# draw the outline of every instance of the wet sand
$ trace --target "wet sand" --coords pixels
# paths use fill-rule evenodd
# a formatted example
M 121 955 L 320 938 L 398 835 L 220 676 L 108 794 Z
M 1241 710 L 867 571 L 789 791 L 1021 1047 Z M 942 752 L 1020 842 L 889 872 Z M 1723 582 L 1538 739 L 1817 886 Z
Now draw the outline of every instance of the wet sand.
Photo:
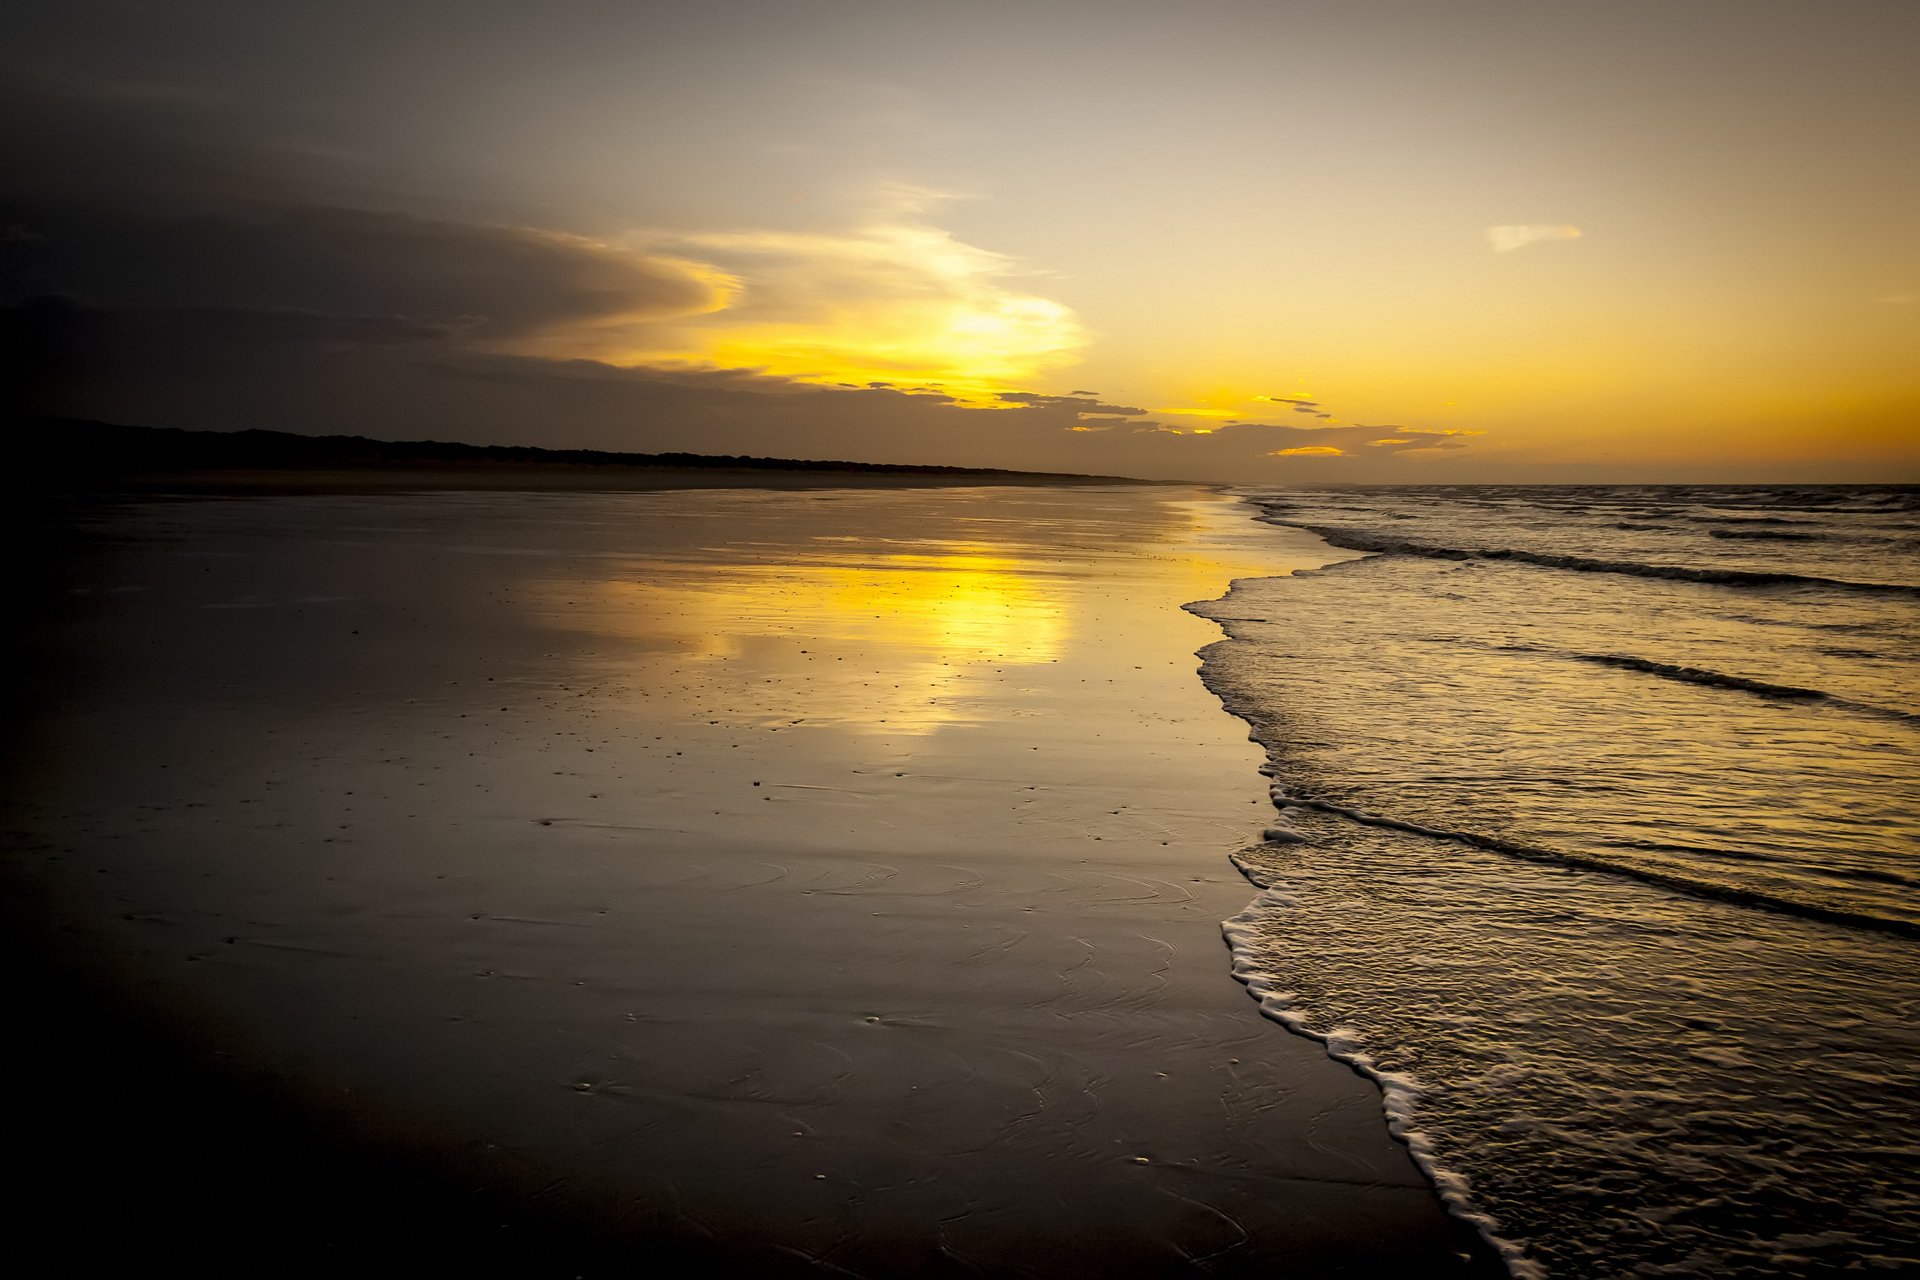
M 410 1257 L 511 1274 L 606 1274 L 734 1263 L 762 1273 L 1493 1275 L 1499 1268 L 1439 1204 L 1383 1124 L 1374 1088 L 1268 1021 L 1231 977 L 1218 925 L 1252 896 L 1226 858 L 1271 820 L 1256 749 L 1196 678 L 1193 651 L 1220 634 L 1178 604 L 1342 554 L 1250 520 L 1236 502 L 1184 489 L 942 489 L 287 497 L 125 505 L 94 517 L 65 601 L 38 639 L 50 658 L 9 773 L 7 889 L 26 930 L 43 1056 L 13 1070 L 15 1095 L 47 1085 L 39 1066 L 71 1054 L 70 1086 L 33 1128 L 42 1159 L 108 1175 L 90 1195 L 43 1187 L 30 1218 L 77 1258 L 276 1258 L 277 1270 L 327 1273 Z

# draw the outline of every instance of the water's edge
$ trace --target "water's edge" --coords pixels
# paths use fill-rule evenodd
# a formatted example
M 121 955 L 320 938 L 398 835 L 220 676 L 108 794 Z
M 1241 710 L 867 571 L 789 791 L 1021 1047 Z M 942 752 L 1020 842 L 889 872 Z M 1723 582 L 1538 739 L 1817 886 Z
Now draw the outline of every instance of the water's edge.
M 1294 1034 L 1321 1044 L 1328 1056 L 1374 1084 L 1381 1092 L 1382 1109 L 1390 1134 L 1406 1146 L 1415 1165 L 1429 1181 L 1448 1214 L 1468 1224 L 1497 1253 L 1514 1280 L 1541 1280 L 1545 1273 L 1517 1243 L 1498 1234 L 1498 1222 L 1472 1202 L 1466 1177 L 1439 1164 L 1429 1139 L 1413 1123 L 1420 1093 L 1412 1080 L 1398 1073 L 1378 1069 L 1372 1056 L 1334 1030 L 1325 1034 L 1311 1029 L 1292 992 L 1283 990 L 1257 972 L 1245 941 L 1250 923 L 1260 908 L 1285 907 L 1293 904 L 1283 885 L 1265 881 L 1238 853 L 1229 856 L 1234 866 L 1260 893 L 1242 914 L 1221 922 L 1223 938 L 1230 954 L 1232 976 L 1246 987 L 1262 1014 Z M 1190 602 L 1181 608 L 1218 626 L 1224 637 L 1198 650 L 1200 680 L 1229 713 L 1248 727 L 1247 738 L 1271 755 L 1271 746 L 1257 736 L 1252 719 L 1229 690 L 1210 676 L 1212 653 L 1238 642 L 1226 620 L 1201 609 L 1230 602 L 1242 582 L 1267 579 L 1234 579 L 1222 595 L 1211 600 Z M 1318 530 L 1312 531 L 1332 553 L 1342 548 Z M 1273 764 L 1260 765 L 1260 773 L 1271 781 L 1276 776 Z M 1271 840 L 1292 838 L 1283 826 L 1270 833 Z

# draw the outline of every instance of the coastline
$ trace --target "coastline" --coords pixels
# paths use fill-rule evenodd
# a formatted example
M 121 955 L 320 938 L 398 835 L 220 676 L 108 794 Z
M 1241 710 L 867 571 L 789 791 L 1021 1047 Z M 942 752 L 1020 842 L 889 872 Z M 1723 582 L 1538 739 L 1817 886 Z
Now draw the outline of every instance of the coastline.
M 443 492 L 547 492 L 570 493 L 639 492 L 687 489 L 761 489 L 774 490 L 960 488 L 1002 487 L 1015 488 L 1110 487 L 1121 483 L 1165 487 L 1169 482 L 1117 480 L 1109 477 L 1067 477 L 1044 473 L 929 472 L 908 474 L 815 468 L 631 467 L 571 464 L 507 465 L 307 468 L 227 468 L 169 471 L 114 478 L 100 491 L 137 500 L 169 497 L 366 495 Z
M 1350 1273 L 1500 1274 L 1471 1229 L 1451 1219 L 1382 1123 L 1374 1087 L 1264 1018 L 1230 975 L 1219 922 L 1245 909 L 1250 889 L 1227 859 L 1271 820 L 1253 744 L 1193 674 L 1192 653 L 1218 629 L 1178 608 L 1244 577 L 1339 559 L 1253 522 L 1234 500 L 1193 490 L 1138 489 L 313 498 L 142 506 L 87 563 L 55 628 L 72 664 L 43 693 L 30 754 L 11 779 L 16 881 L 118 998 L 146 1003 L 218 1073 L 271 1083 L 275 1109 L 453 1192 L 448 1203 L 563 1224 L 569 1239 L 772 1269 L 828 1265 L 858 1272 Z
M 269 430 L 213 431 L 136 426 L 71 419 L 31 419 L 21 424 L 16 473 L 8 485 L 27 499 L 55 493 L 140 499 L 173 496 L 367 494 L 447 491 L 598 492 L 698 488 L 739 489 L 1151 486 L 1167 483 L 1126 477 L 939 465 L 688 453 L 640 453 L 330 435 L 314 436 Z

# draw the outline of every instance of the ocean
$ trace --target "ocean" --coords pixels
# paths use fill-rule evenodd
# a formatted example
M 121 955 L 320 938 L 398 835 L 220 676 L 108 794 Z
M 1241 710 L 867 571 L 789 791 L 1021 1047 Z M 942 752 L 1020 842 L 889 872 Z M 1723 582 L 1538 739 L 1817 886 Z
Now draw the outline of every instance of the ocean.
M 1269 1012 L 1379 1083 L 1388 1117 L 1456 1214 L 1478 1225 L 1519 1277 L 1878 1274 L 1920 1268 L 1920 559 L 1920 489 L 1909 487 L 1578 487 L 1243 489 L 1260 521 L 1310 531 L 1357 557 L 1293 577 L 1240 579 L 1223 599 L 1189 606 L 1228 635 L 1204 651 L 1203 678 L 1267 749 L 1276 826 L 1235 859 L 1261 895 L 1226 926 L 1236 971 Z

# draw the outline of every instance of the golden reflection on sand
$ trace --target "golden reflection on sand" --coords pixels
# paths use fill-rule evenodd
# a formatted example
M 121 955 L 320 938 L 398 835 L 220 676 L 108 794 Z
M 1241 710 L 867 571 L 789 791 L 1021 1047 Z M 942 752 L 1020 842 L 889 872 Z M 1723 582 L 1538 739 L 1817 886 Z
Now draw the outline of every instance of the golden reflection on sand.
M 851 697 L 845 683 L 825 673 L 800 686 L 792 717 L 895 732 L 925 732 L 969 717 L 955 699 L 972 667 L 1040 664 L 1057 661 L 1066 647 L 1069 619 L 1062 594 L 1048 589 L 1039 567 L 1016 558 L 969 552 L 859 556 L 857 562 L 798 559 L 769 564 L 690 567 L 672 562 L 629 566 L 630 577 L 591 584 L 584 599 L 579 584 L 563 587 L 572 606 L 560 614 L 570 626 L 656 649 L 666 641 L 681 661 L 785 670 L 808 664 L 817 670 L 843 653 L 884 656 L 884 668 L 898 677 L 885 687 L 868 684 Z M 764 713 L 745 699 L 735 713 L 757 721 Z
M 1020 669 L 1060 663 L 1077 679 L 1106 682 L 1120 657 L 1107 643 L 1115 611 L 1142 592 L 1166 599 L 1164 652 L 1169 659 L 1195 648 L 1195 622 L 1174 607 L 1179 601 L 1217 596 L 1234 577 L 1277 570 L 1259 530 L 1230 521 L 1225 541 L 1210 541 L 1223 522 L 1201 516 L 1222 500 L 1083 493 L 1077 495 L 929 494 L 905 506 L 898 495 L 835 499 L 841 530 L 821 535 L 815 522 L 804 532 L 742 512 L 725 547 L 680 540 L 652 554 L 618 558 L 603 577 L 534 583 L 533 594 L 546 624 L 609 641 L 603 676 L 629 684 L 654 716 L 671 706 L 717 724 L 839 726 L 855 732 L 927 734 L 943 728 L 1042 714 L 1030 701 L 1009 700 L 1005 680 Z M 1106 517 L 1101 539 L 1077 537 L 1061 516 L 1097 510 Z M 798 509 L 812 500 L 793 497 L 785 508 Z M 761 695 L 777 685 L 778 702 Z

